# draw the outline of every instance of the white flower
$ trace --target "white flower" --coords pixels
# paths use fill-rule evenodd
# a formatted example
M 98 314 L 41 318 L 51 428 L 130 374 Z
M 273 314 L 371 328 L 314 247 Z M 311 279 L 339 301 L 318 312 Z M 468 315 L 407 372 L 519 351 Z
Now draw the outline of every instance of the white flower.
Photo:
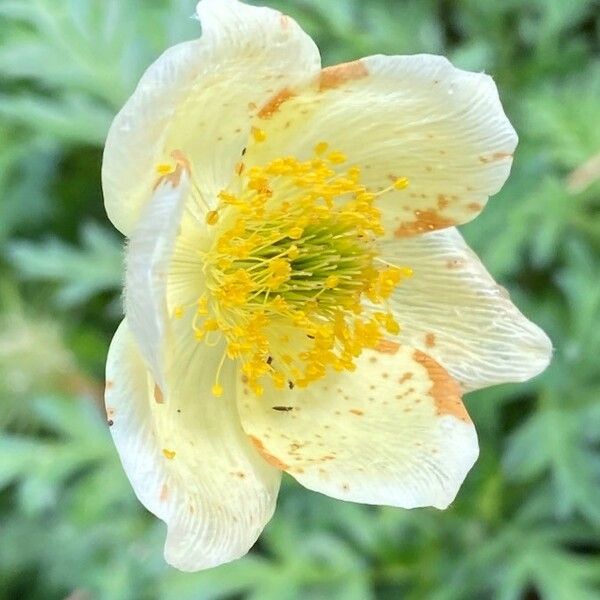
M 545 368 L 552 350 L 548 338 L 513 306 L 452 226 L 472 220 L 507 179 L 517 138 L 503 111 L 491 77 L 465 72 L 438 56 L 375 56 L 321 70 L 318 48 L 293 20 L 270 9 L 246 6 L 234 0 L 204 0 L 197 6 L 203 37 L 171 48 L 149 69 L 110 129 L 104 157 L 103 180 L 108 217 L 127 237 L 125 317 L 110 347 L 107 369 L 107 412 L 122 463 L 142 504 L 167 523 L 166 560 L 180 569 L 197 571 L 246 554 L 273 513 L 282 469 L 309 488 L 343 500 L 400 507 L 448 506 L 479 453 L 475 430 L 461 401 L 462 392 L 502 382 L 526 380 Z

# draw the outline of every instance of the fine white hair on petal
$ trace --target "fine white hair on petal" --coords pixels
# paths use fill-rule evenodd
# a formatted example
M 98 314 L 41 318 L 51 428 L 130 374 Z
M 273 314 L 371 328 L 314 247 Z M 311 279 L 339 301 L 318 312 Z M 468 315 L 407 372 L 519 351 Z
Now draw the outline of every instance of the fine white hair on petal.
M 195 387 L 180 395 L 157 398 L 153 390 L 154 383 L 146 368 L 136 343 L 125 320 L 117 331 L 110 347 L 107 364 L 106 408 L 112 435 L 126 473 L 138 498 L 151 512 L 167 523 L 168 530 L 165 551 L 165 559 L 180 570 L 194 571 L 219 565 L 245 555 L 273 514 L 280 480 L 280 472 L 267 464 L 250 444 L 240 425 L 236 408 L 233 373 L 226 369 L 223 380 L 224 394 L 218 399 L 211 396 L 210 387 L 219 357 L 210 352 L 196 367 L 197 378 Z
M 229 182 L 249 136 L 253 116 L 274 96 L 283 89 L 302 85 L 314 78 L 320 67 L 320 55 L 314 43 L 293 20 L 274 10 L 249 6 L 233 0 L 202 0 L 197 9 L 202 27 L 202 38 L 169 48 L 144 74 L 132 96 L 115 118 L 106 141 L 102 175 L 106 210 L 113 224 L 126 235 L 130 233 L 151 193 L 155 164 L 170 160 L 172 151 L 179 150 L 191 161 L 194 177 L 207 205 L 214 201 L 215 195 Z
M 413 235 L 470 221 L 481 211 L 490 196 L 499 190 L 509 174 L 517 137 L 502 108 L 494 82 L 488 75 L 460 70 L 443 57 L 428 55 L 408 56 L 373 56 L 325 69 L 312 85 L 297 93 L 283 104 L 278 111 L 259 125 L 265 130 L 269 143 L 250 148 L 247 158 L 248 165 L 261 164 L 279 155 L 294 155 L 307 159 L 318 142 L 327 142 L 331 150 L 341 150 L 349 160 L 339 168 L 355 165 L 361 168 L 361 181 L 372 190 L 388 189 L 397 178 L 406 177 L 410 181 L 407 189 L 389 191 L 377 200 L 387 237 Z
M 294 476 L 302 485 L 332 497 L 356 502 L 410 508 L 429 506 L 444 508 L 450 504 L 478 455 L 478 444 L 475 429 L 460 399 L 460 388 L 444 369 L 425 353 L 387 341 L 379 351 L 364 351 L 358 359 L 356 372 L 333 373 L 304 389 L 284 390 L 267 389 L 262 397 L 256 399 L 246 387 L 238 387 L 238 403 L 243 426 L 257 448 L 270 461 Z
M 132 233 L 126 249 L 125 300 L 125 310 L 131 330 L 137 342 L 154 378 L 163 392 L 167 392 L 164 374 L 164 351 L 167 340 L 167 321 L 169 317 L 167 302 L 168 271 L 185 204 L 189 193 L 189 179 L 187 173 L 182 169 L 177 182 L 167 178 L 159 185 L 149 201 L 144 207 Z
M 395 290 L 392 301 L 393 312 L 401 326 L 400 341 L 415 346 L 430 354 L 461 383 L 466 391 L 501 383 L 527 380 L 543 371 L 549 363 L 552 352 L 552 343 L 541 329 L 525 317 L 512 302 L 506 290 L 497 284 L 454 227 L 442 231 L 386 243 L 381 249 L 382 258 L 394 264 L 411 267 L 414 272 L 412 277 L 403 281 Z

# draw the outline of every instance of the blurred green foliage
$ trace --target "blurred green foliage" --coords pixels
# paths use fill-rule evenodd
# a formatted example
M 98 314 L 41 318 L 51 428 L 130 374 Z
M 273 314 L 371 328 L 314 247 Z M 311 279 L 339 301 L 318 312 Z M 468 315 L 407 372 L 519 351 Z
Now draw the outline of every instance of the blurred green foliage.
M 451 509 L 407 511 L 345 504 L 308 492 L 286 477 L 277 512 L 252 554 L 237 562 L 206 573 L 182 574 L 166 566 L 162 559 L 163 525 L 149 516 L 137 502 L 125 478 L 104 422 L 101 406 L 104 357 L 120 315 L 121 241 L 104 216 L 99 176 L 103 140 L 112 117 L 133 88 L 141 72 L 166 46 L 198 35 L 198 24 L 191 19 L 194 0 L 0 0 L 0 432 L 0 598 L 61 599 L 195 599 L 246 598 L 254 600 L 403 598 L 445 600 L 489 598 L 512 599 L 584 600 L 600 597 L 600 217 L 600 4 L 592 0 L 272 0 L 272 4 L 293 16 L 317 39 L 327 65 L 374 53 L 442 53 L 462 68 L 492 73 L 521 140 L 510 181 L 477 220 L 462 231 L 522 309 L 549 333 L 556 347 L 553 363 L 544 375 L 525 385 L 501 386 L 466 397 L 481 439 L 481 457 Z

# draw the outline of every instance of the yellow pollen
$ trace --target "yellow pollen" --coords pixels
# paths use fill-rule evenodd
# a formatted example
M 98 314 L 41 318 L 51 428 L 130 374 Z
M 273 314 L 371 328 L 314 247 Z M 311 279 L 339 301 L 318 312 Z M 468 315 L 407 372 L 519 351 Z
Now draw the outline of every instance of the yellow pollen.
M 219 216 L 218 212 L 215 210 L 210 210 L 206 215 L 206 223 L 210 225 L 214 225 L 218 222 Z
M 397 178 L 393 184 L 394 189 L 401 190 L 407 188 L 409 184 L 409 182 L 408 178 L 404 177 L 399 177 L 401 178 Z
M 180 306 L 176 306 L 173 310 L 173 314 L 174 318 L 179 319 L 183 317 L 184 315 L 184 307 Z
M 315 154 L 317 155 L 321 155 L 325 153 L 329 147 L 329 144 L 326 142 L 321 142 L 317 143 L 314 149 Z
M 288 231 L 288 235 L 291 239 L 296 240 L 300 239 L 302 237 L 303 233 L 303 228 L 301 227 L 294 227 Z
M 339 277 L 335 275 L 329 275 L 325 281 L 325 287 L 328 288 L 332 289 L 336 287 L 339 283 Z
M 163 455 L 169 460 L 171 460 L 175 458 L 176 454 L 176 452 L 172 450 L 165 448 L 163 448 L 162 451 Z
M 160 175 L 168 175 L 174 172 L 175 171 L 175 167 L 171 164 L 167 163 L 161 163 L 156 166 L 156 172 Z
M 262 142 L 266 140 L 267 135 L 265 131 L 261 129 L 253 127 L 251 131 L 253 138 L 256 142 Z
M 223 394 L 223 388 L 220 384 L 216 383 L 212 386 L 211 392 L 212 390 L 212 394 L 216 397 L 221 397 Z
M 345 163 L 347 159 L 346 155 L 341 152 L 337 151 L 331 153 L 328 158 L 331 163 L 336 164 L 340 164 Z

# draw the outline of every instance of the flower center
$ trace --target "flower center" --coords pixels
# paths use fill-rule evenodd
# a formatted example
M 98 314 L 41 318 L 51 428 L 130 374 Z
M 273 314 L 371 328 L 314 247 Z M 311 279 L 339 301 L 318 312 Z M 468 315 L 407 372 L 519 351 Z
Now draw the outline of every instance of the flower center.
M 330 152 L 326 143 L 316 145 L 314 157 L 303 162 L 293 157 L 278 158 L 263 166 L 240 172 L 238 189 L 221 191 L 217 209 L 207 213 L 206 222 L 215 229 L 214 243 L 203 256 L 207 291 L 198 301 L 194 330 L 196 338 L 209 344 L 215 343 L 215 336 L 224 336 L 227 346 L 223 358 L 240 359 L 242 375 L 254 393 L 262 394 L 264 379 L 270 379 L 277 388 L 304 386 L 323 377 L 329 368 L 354 371 L 354 360 L 364 348 L 375 348 L 386 333 L 397 334 L 400 328 L 392 315 L 387 302 L 395 286 L 413 273 L 410 269 L 391 266 L 378 258 L 376 239 L 383 234 L 379 210 L 373 205 L 378 196 L 392 189 L 403 189 L 409 184 L 405 178 L 398 179 L 386 190 L 374 194 L 360 183 L 360 169 L 354 166 L 341 170 L 346 158 L 340 151 Z M 212 392 L 218 396 L 223 392 L 217 376 Z

